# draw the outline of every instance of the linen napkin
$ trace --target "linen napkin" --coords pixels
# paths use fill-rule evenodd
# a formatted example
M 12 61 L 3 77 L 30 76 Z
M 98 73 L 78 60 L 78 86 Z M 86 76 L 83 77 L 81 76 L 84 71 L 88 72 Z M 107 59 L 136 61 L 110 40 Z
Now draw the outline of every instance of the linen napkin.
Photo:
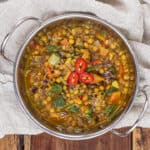
M 140 75 L 141 79 L 140 84 L 141 87 L 145 85 L 150 85 L 150 32 L 150 7 L 148 0 L 142 1 L 142 3 L 138 0 L 126 1 L 128 0 L 101 0 L 103 1 L 87 0 L 82 1 L 80 0 L 39 0 L 9 0 L 6 2 L 0 3 L 0 44 L 4 37 L 12 28 L 15 23 L 20 19 L 26 16 L 33 16 L 46 19 L 51 16 L 54 11 L 58 13 L 66 11 L 74 11 L 91 12 L 115 26 L 119 30 L 127 37 L 133 49 L 137 56 L 140 67 Z M 43 132 L 40 128 L 31 121 L 22 110 L 20 107 L 14 91 L 12 80 L 13 68 L 12 64 L 8 62 L 0 56 L 0 137 L 2 137 L 6 134 L 37 134 Z M 17 52 L 19 48 L 30 31 L 39 24 L 31 22 L 26 23 L 21 27 L 18 30 L 13 36 L 6 48 L 6 54 L 9 58 L 14 60 Z M 131 126 L 137 116 L 143 105 L 144 97 L 142 96 L 136 100 L 135 105 L 118 126 L 118 127 Z M 150 127 L 150 118 L 149 120 L 150 109 L 148 109 L 143 119 L 138 126 L 146 127 Z M 148 95 L 150 95 L 149 89 L 147 88 Z

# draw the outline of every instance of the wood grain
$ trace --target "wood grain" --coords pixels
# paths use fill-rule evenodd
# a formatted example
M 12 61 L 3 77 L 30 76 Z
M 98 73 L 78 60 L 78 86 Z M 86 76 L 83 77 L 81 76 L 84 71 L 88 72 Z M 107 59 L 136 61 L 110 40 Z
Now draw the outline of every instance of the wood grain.
M 0 150 L 19 150 L 19 146 L 18 148 L 19 142 L 19 137 L 16 135 L 12 135 L 10 136 L 6 136 L 2 139 L 0 139 Z
M 31 135 L 25 135 L 24 138 L 24 150 L 30 150 L 31 148 Z
M 0 139 L 0 150 L 150 150 L 150 129 L 138 128 L 136 128 L 132 134 L 127 137 L 123 138 L 118 137 L 112 134 L 113 133 L 108 133 L 102 136 L 90 140 L 80 141 L 74 141 L 62 140 L 58 138 L 51 136 L 47 134 L 33 135 L 34 136 L 26 135 L 12 135 L 6 136 L 2 139 Z M 120 131 L 125 131 L 126 129 L 124 128 Z
M 133 140 L 132 138 L 133 142 L 132 149 L 135 150 L 150 150 L 150 129 L 138 128 L 136 128 L 133 133 Z
M 64 140 L 44 134 L 33 136 L 32 135 L 31 142 L 31 150 L 61 150 L 59 149 L 64 150 L 131 150 L 131 135 L 125 138 L 120 138 L 116 136 L 111 134 L 111 132 L 100 137 L 89 140 L 79 141 L 72 141 Z M 127 129 L 122 129 L 122 131 L 126 130 Z

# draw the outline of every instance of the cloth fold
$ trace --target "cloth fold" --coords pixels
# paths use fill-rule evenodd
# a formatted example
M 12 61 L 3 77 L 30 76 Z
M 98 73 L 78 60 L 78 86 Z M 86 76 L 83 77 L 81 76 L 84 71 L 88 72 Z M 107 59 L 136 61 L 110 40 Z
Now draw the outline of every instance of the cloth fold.
M 145 0 L 143 4 L 138 0 L 133 0 L 129 2 L 125 0 L 112 0 L 103 0 L 104 1 L 86 0 L 83 1 L 79 0 L 54 0 L 56 1 L 48 0 L 21 0 L 9 0 L 4 3 L 0 3 L 0 27 L 1 25 L 0 44 L 4 37 L 12 28 L 15 23 L 21 18 L 28 16 L 35 16 L 41 18 L 46 18 L 51 16 L 52 12 L 75 11 L 90 12 L 95 14 L 113 25 L 125 35 L 129 41 L 138 59 L 140 71 L 140 87 L 143 87 L 145 85 L 150 85 L 150 32 L 150 4 L 148 4 L 148 0 Z M 20 107 L 14 91 L 12 79 L 13 69 L 13 64 L 7 61 L 0 56 L 0 138 L 6 134 L 37 134 L 43 132 L 39 127 L 32 122 L 22 110 Z M 17 52 L 19 48 L 28 34 L 37 24 L 29 22 L 24 24 L 23 27 L 20 27 L 10 40 L 7 46 L 6 51 L 6 55 L 10 58 L 14 60 Z M 135 104 L 131 110 L 121 122 L 117 127 L 131 126 L 134 121 L 143 105 L 144 100 L 144 96 L 139 97 L 141 98 L 137 98 Z M 150 127 L 150 118 L 149 120 L 150 109 L 148 109 L 143 119 L 138 126 L 146 127 Z M 150 92 L 149 88 L 145 88 L 149 96 Z

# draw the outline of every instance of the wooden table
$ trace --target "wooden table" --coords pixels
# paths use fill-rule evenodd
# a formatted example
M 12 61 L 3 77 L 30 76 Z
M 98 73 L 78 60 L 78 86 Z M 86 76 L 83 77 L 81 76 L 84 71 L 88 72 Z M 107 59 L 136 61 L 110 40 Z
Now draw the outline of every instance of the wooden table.
M 110 133 L 108 133 L 100 137 L 89 140 L 83 141 L 72 141 L 62 140 L 46 134 L 42 134 L 33 136 L 27 135 L 10 135 L 6 136 L 2 139 L 0 139 L 0 150 L 150 150 L 150 129 L 140 128 L 136 128 L 132 134 L 127 137 L 123 138 L 120 138 Z M 126 130 L 127 129 L 123 128 L 122 131 Z

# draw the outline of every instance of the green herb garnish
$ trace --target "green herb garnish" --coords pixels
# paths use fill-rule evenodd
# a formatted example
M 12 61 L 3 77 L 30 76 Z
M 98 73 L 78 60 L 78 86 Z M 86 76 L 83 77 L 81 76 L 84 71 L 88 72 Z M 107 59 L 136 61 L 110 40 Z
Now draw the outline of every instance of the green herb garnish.
M 107 107 L 104 111 L 105 114 L 110 115 L 116 110 L 117 106 L 115 105 L 111 105 Z
M 48 51 L 51 52 L 58 52 L 59 51 L 61 47 L 57 45 L 49 45 L 48 47 Z
M 75 57 L 76 53 L 76 51 L 74 49 L 72 52 L 72 57 Z
M 111 66 L 109 70 L 112 74 L 116 74 L 116 72 L 117 72 L 115 67 L 113 65 L 112 68 Z
M 50 95 L 59 94 L 63 93 L 62 92 L 62 86 L 60 84 L 54 83 L 52 86 L 51 90 L 49 92 Z
M 97 69 L 97 67 L 96 66 L 93 66 L 86 68 L 86 72 L 90 72 L 98 70 Z
M 88 100 L 91 100 L 92 99 L 92 95 L 88 95 Z
M 58 96 L 54 101 L 54 106 L 58 108 L 64 108 L 66 105 L 66 100 L 62 97 L 64 96 Z
M 79 107 L 74 104 L 72 104 L 69 108 L 68 110 L 73 113 L 78 113 L 79 111 Z
M 105 95 L 109 95 L 118 90 L 116 89 L 118 88 L 113 87 L 105 91 Z
M 104 36 L 106 34 L 105 31 L 100 31 L 100 34 Z
M 89 107 L 88 109 L 88 113 L 86 115 L 88 120 L 92 120 L 93 118 L 93 112 L 92 107 Z

